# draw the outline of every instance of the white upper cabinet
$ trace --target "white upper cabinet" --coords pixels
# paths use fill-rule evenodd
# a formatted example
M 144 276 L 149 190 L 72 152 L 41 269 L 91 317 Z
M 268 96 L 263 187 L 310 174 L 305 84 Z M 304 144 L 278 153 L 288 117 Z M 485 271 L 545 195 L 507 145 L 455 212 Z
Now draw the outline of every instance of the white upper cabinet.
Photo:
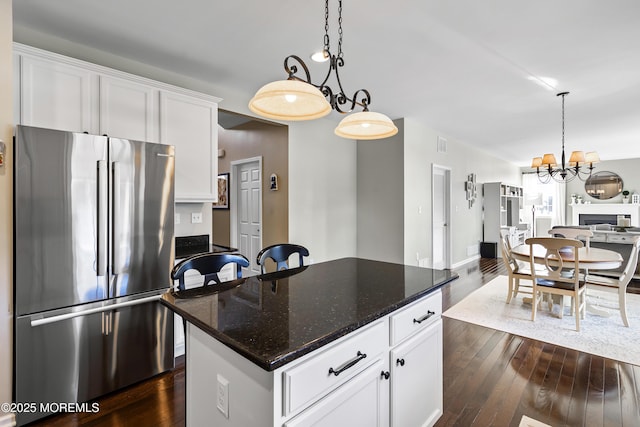
M 14 121 L 19 124 L 77 132 L 84 132 L 128 139 L 168 144 L 176 146 L 175 163 L 175 202 L 217 202 L 217 118 L 219 98 L 185 89 L 27 46 L 14 43 L 15 72 L 17 89 L 14 103 L 17 113 Z
M 100 107 L 99 112 L 100 134 L 150 142 L 158 142 L 158 89 L 135 82 L 107 76 L 99 76 L 99 91 Z
M 160 143 L 174 145 L 176 158 L 175 189 L 176 194 L 180 194 L 182 201 L 193 202 L 217 201 L 217 104 L 176 93 L 161 91 L 160 96 Z
M 92 110 L 91 72 L 81 68 L 44 59 L 29 57 L 21 57 L 20 65 L 21 69 L 20 106 L 21 124 L 40 127 L 79 132 L 86 132 L 93 133 L 91 120 Z

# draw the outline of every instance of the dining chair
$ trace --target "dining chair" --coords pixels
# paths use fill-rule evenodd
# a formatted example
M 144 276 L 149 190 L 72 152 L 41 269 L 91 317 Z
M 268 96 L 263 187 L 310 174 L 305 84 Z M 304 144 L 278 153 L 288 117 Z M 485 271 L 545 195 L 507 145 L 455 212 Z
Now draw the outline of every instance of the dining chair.
M 548 235 L 555 237 L 561 237 L 566 238 L 577 239 L 582 240 L 579 238 L 583 237 L 585 241 L 585 246 L 590 248 L 590 238 L 594 235 L 592 230 L 587 228 L 571 227 L 554 227 L 548 231 Z
M 618 306 L 609 308 L 619 309 L 624 326 L 629 327 L 629 323 L 626 308 L 626 289 L 634 274 L 637 267 L 639 250 L 640 250 L 640 238 L 636 238 L 626 265 L 619 277 L 613 278 L 589 275 L 586 280 L 587 285 L 587 289 L 603 290 L 611 292 L 612 291 L 618 293 Z
M 561 237 L 582 240 L 585 242 L 585 247 L 590 248 L 590 238 L 594 236 L 592 229 L 581 227 L 568 227 L 556 226 L 548 231 L 549 235 L 556 237 Z M 589 273 L 588 269 L 584 269 L 585 278 Z
M 579 254 L 578 249 L 585 246 L 582 242 L 576 239 L 548 237 L 527 238 L 525 243 L 529 245 L 530 253 L 530 267 L 533 279 L 532 321 L 535 321 L 537 307 L 543 293 L 555 295 L 572 297 L 571 310 L 575 316 L 576 326 L 576 331 L 580 331 L 580 318 L 585 315 L 585 291 L 586 287 L 584 277 L 579 274 Z M 562 251 L 572 251 L 573 261 L 563 262 Z M 543 258 L 537 258 L 534 250 L 535 246 L 540 246 L 545 250 Z M 564 307 L 561 301 L 561 313 Z
M 193 256 L 182 261 L 173 268 L 171 272 L 171 278 L 178 281 L 178 290 L 185 290 L 185 273 L 190 270 L 195 270 L 201 274 L 204 278 L 203 286 L 206 286 L 213 282 L 217 284 L 223 283 L 218 274 L 226 264 L 235 264 L 237 278 L 242 278 L 242 267 L 249 267 L 249 260 L 241 254 L 219 253 L 207 253 Z
M 284 243 L 280 244 L 277 244 L 266 247 L 259 252 L 257 256 L 257 264 L 261 266 L 261 273 L 266 274 L 266 263 L 267 259 L 272 259 L 276 264 L 276 271 L 287 269 L 289 268 L 288 260 L 291 255 L 298 254 L 298 258 L 299 266 L 303 266 L 303 256 L 309 256 L 308 249 L 300 245 L 288 243 Z
M 529 266 L 517 260 L 512 256 L 509 236 L 506 234 L 500 238 L 501 246 L 502 258 L 508 273 L 508 293 L 506 303 L 510 303 L 512 297 L 516 297 L 519 292 L 527 294 L 532 294 L 532 285 L 526 285 L 527 290 L 520 290 L 520 280 L 523 279 L 533 282 L 533 278 L 529 269 Z

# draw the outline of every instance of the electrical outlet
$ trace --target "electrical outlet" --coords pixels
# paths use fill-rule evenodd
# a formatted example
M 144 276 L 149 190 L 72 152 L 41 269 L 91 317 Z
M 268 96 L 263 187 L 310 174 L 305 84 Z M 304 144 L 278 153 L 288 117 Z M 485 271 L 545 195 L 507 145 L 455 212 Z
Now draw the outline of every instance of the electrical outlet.
M 219 374 L 217 374 L 217 390 L 216 401 L 217 409 L 227 418 L 229 418 L 229 382 L 223 377 Z
M 177 214 L 174 214 L 174 223 L 176 224 L 180 224 L 181 222 L 181 217 L 179 213 L 175 213 Z
M 191 223 L 195 224 L 196 223 L 202 223 L 202 213 L 200 212 L 193 212 L 191 215 Z

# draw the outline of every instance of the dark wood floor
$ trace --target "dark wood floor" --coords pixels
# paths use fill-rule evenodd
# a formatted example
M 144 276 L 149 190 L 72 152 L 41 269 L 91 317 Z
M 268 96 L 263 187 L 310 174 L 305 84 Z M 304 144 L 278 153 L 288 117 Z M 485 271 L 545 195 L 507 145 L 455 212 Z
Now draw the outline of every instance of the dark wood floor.
M 451 319 L 444 318 L 444 414 L 435 426 L 518 426 L 523 414 L 553 426 L 640 426 L 640 367 L 623 363 L 536 341 Z M 101 410 L 95 414 L 53 416 L 32 426 L 184 426 L 184 361 L 180 362 L 175 370 L 99 400 Z M 462 300 L 465 296 L 505 271 L 499 260 L 483 259 L 456 270 L 461 277 L 442 289 L 444 310 Z

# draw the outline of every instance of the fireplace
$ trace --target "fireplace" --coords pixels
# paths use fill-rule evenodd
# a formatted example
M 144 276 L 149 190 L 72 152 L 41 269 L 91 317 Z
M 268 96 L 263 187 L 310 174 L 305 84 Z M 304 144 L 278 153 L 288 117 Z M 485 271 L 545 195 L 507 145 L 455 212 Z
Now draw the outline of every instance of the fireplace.
M 606 224 L 617 225 L 618 214 L 587 214 L 579 213 L 579 225 L 587 225 Z M 619 215 L 630 219 L 631 219 L 631 215 L 629 214 Z
M 640 227 L 640 204 L 604 203 L 593 203 L 589 204 L 570 205 L 570 215 L 567 219 L 568 225 L 581 225 L 608 224 L 617 225 L 617 219 L 619 215 L 629 219 L 631 226 Z

